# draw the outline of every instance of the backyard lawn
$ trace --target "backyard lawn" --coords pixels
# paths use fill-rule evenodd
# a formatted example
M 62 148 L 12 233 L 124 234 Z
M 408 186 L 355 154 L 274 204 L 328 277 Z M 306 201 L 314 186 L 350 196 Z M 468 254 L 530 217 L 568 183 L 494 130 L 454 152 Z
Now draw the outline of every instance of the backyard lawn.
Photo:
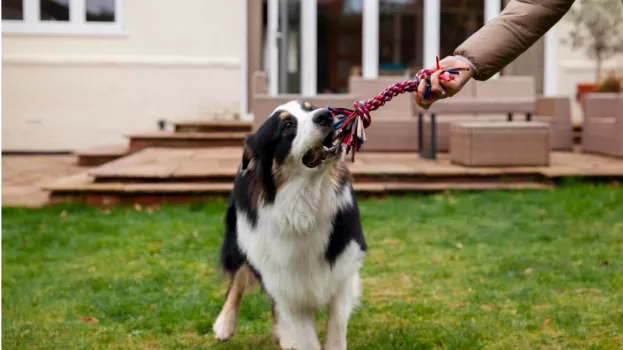
M 364 290 L 361 307 L 353 314 L 349 327 L 349 349 L 623 349 L 623 189 L 608 184 L 596 185 L 569 183 L 553 191 L 468 193 L 361 200 L 364 230 L 370 247 L 362 273 Z M 259 292 L 248 295 L 243 303 L 237 334 L 227 344 L 214 342 L 210 328 L 221 306 L 225 290 L 217 265 L 225 201 L 199 205 L 171 206 L 158 208 L 128 207 L 109 210 L 70 205 L 38 209 L 2 209 L 2 349 L 275 349 L 270 337 L 271 315 L 269 300 Z M 317 322 L 322 337 L 323 314 Z

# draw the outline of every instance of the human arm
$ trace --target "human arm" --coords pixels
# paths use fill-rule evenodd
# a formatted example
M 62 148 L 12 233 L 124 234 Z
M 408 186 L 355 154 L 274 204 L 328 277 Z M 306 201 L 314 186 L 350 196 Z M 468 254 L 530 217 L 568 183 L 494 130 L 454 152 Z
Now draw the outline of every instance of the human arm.
M 509 2 L 500 15 L 487 23 L 455 49 L 453 56 L 448 56 L 439 62 L 441 69 L 462 69 L 457 76 L 446 74 L 446 82 L 440 82 L 439 75 L 446 73 L 438 72 L 431 76 L 431 94 L 429 99 L 424 99 L 424 86 L 420 87 L 415 97 L 417 104 L 425 109 L 437 100 L 453 96 L 458 93 L 471 78 L 482 81 L 487 80 L 517 58 L 536 42 L 568 12 L 575 0 L 514 0 Z
M 534 44 L 566 14 L 573 4 L 575 0 L 514 0 L 509 2 L 500 15 L 487 23 L 465 41 L 454 51 L 454 55 L 462 56 L 470 60 L 475 67 L 474 79 L 482 81 L 487 80 L 517 58 Z

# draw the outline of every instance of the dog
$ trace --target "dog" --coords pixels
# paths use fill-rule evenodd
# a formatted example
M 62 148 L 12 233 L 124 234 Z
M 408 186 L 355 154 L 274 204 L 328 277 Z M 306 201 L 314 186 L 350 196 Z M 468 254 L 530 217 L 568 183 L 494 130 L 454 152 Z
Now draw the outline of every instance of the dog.
M 320 350 L 321 346 L 315 328 L 315 315 L 321 308 L 328 307 L 328 319 L 324 350 L 342 350 L 347 348 L 347 325 L 352 311 L 358 304 L 361 292 L 360 269 L 363 263 L 367 248 L 361 225 L 359 207 L 353 191 L 352 179 L 344 161 L 344 153 L 339 140 L 334 141 L 334 117 L 328 109 L 316 107 L 305 101 L 291 101 L 276 108 L 255 133 L 249 135 L 245 140 L 242 160 L 235 179 L 225 218 L 225 233 L 220 255 L 220 265 L 230 279 L 225 302 L 213 326 L 216 339 L 224 341 L 234 335 L 240 305 L 244 294 L 257 286 L 261 287 L 271 299 L 273 320 L 272 337 L 283 349 Z

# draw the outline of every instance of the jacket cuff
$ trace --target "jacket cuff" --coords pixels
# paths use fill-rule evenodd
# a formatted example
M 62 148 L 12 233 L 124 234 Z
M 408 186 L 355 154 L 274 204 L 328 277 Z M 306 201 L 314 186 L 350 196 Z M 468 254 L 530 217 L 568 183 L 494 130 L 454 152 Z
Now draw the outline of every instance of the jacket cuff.
M 476 75 L 478 74 L 478 70 L 477 68 L 472 61 L 472 60 L 462 55 L 454 55 L 454 57 L 467 63 L 471 66 L 475 73 L 474 75 Z
M 482 67 L 478 67 L 479 61 L 469 54 L 469 52 L 461 47 L 459 47 L 454 51 L 453 55 L 458 58 L 466 61 L 473 67 L 474 71 L 473 79 L 476 80 L 484 81 L 494 75 L 494 73 L 488 72 L 487 69 L 482 69 Z

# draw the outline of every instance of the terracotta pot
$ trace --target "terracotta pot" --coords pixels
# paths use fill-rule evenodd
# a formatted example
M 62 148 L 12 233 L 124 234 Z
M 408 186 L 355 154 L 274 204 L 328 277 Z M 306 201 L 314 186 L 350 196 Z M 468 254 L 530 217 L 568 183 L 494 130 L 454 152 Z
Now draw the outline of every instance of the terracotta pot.
M 576 86 L 576 99 L 581 105 L 582 103 L 584 94 L 588 93 L 595 92 L 597 91 L 599 87 L 599 83 L 578 83 Z

